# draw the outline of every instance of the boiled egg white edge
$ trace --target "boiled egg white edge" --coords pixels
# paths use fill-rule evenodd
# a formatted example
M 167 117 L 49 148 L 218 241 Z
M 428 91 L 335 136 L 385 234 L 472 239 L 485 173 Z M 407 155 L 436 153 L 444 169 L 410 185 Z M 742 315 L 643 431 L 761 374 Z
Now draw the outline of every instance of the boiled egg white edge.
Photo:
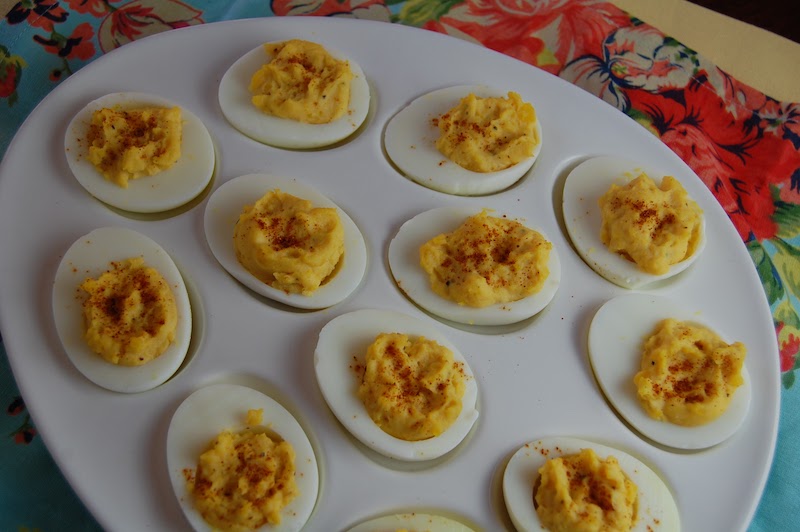
M 302 529 L 314 511 L 319 492 L 319 470 L 315 453 L 307 435 L 293 415 L 277 402 L 265 394 L 244 386 L 228 384 L 215 384 L 199 389 L 187 397 L 173 414 L 167 433 L 166 454 L 170 480 L 180 506 L 189 522 L 196 531 L 208 531 L 212 529 L 195 507 L 186 485 L 185 470 L 196 470 L 199 458 L 220 432 L 227 430 L 235 432 L 244 430 L 247 411 L 251 409 L 263 409 L 263 424 L 293 446 L 295 453 L 295 479 L 299 493 L 281 512 L 281 525 L 266 525 L 258 529 L 279 532 L 295 532 Z
M 676 503 L 668 487 L 658 475 L 638 459 L 623 451 L 578 438 L 566 437 L 549 437 L 530 442 L 521 447 L 512 457 L 506 467 L 503 475 L 502 486 L 505 503 L 512 521 L 518 532 L 537 532 L 544 529 L 534 506 L 534 485 L 539 475 L 539 469 L 549 459 L 571 454 L 575 454 L 586 448 L 592 448 L 601 460 L 614 455 L 625 474 L 637 485 L 638 495 L 638 518 L 632 530 L 636 532 L 676 532 L 680 530 L 680 517 Z
M 643 171 L 659 185 L 665 173 L 660 171 L 620 157 L 612 156 L 601 156 L 584 161 L 571 171 L 565 181 L 563 193 L 563 214 L 567 232 L 578 253 L 587 264 L 600 275 L 616 285 L 631 289 L 643 287 L 651 283 L 671 277 L 687 269 L 701 254 L 706 242 L 705 225 L 705 216 L 702 217 L 701 239 L 694 253 L 684 260 L 671 266 L 667 273 L 659 275 L 650 274 L 639 269 L 636 264 L 616 253 L 612 253 L 602 242 L 600 238 L 602 219 L 598 199 L 614 184 L 621 186 L 633 180 Z
M 316 189 L 297 180 L 262 174 L 249 174 L 234 178 L 220 186 L 209 198 L 204 215 L 204 229 L 210 249 L 220 264 L 236 279 L 255 292 L 268 298 L 297 308 L 308 309 L 322 309 L 338 303 L 346 298 L 358 287 L 366 271 L 367 259 L 366 245 L 362 234 L 356 224 L 342 209 Z M 245 205 L 252 205 L 267 192 L 275 189 L 311 201 L 314 207 L 325 207 L 336 208 L 344 229 L 345 251 L 342 264 L 335 276 L 309 296 L 282 291 L 265 284 L 243 267 L 236 257 L 233 238 L 235 226 Z
M 370 105 L 370 89 L 364 73 L 359 65 L 340 51 L 325 47 L 329 54 L 337 59 L 348 61 L 353 75 L 350 91 L 350 100 L 347 110 L 343 116 L 336 120 L 326 124 L 311 124 L 278 117 L 265 113 L 254 106 L 249 88 L 251 78 L 262 66 L 271 60 L 262 44 L 236 61 L 225 73 L 219 85 L 218 98 L 222 112 L 231 125 L 245 135 L 259 142 L 282 148 L 303 149 L 323 147 L 347 138 L 359 128 L 366 118 Z
M 207 187 L 213 176 L 215 164 L 214 146 L 208 130 L 198 117 L 182 106 L 165 98 L 139 92 L 121 92 L 107 95 L 88 103 L 69 123 L 65 137 L 65 151 L 68 164 L 78 182 L 93 196 L 111 206 L 131 212 L 146 213 L 161 212 L 182 206 L 198 196 Z M 127 188 L 123 188 L 105 178 L 88 159 L 88 147 L 87 136 L 93 113 L 101 108 L 115 108 L 128 109 L 143 106 L 180 107 L 183 125 L 180 158 L 173 166 L 154 175 L 130 180 Z
M 435 143 L 439 136 L 439 128 L 432 123 L 432 119 L 442 115 L 457 105 L 461 99 L 471 93 L 481 97 L 506 97 L 508 92 L 482 85 L 464 85 L 435 90 L 417 98 L 395 115 L 386 126 L 384 137 L 384 145 L 389 158 L 400 170 L 417 183 L 432 189 L 455 195 L 483 195 L 501 191 L 511 186 L 531 169 L 540 151 L 542 143 L 542 133 L 538 115 L 535 127 L 539 141 L 534 150 L 533 155 L 511 167 L 495 172 L 484 173 L 467 170 L 449 159 L 437 149 Z
M 748 411 L 752 392 L 749 375 L 745 364 L 742 370 L 744 384 L 737 389 L 727 410 L 717 419 L 707 424 L 694 427 L 685 427 L 651 418 L 640 404 L 633 378 L 640 369 L 642 344 L 662 319 L 670 318 L 704 324 L 728 342 L 721 330 L 704 320 L 700 311 L 691 309 L 667 297 L 635 293 L 619 296 L 606 302 L 597 312 L 591 322 L 588 338 L 589 357 L 599 385 L 605 396 L 621 416 L 642 435 L 654 441 L 673 448 L 688 450 L 703 449 L 717 444 L 731 437 L 743 423 Z
M 68 358 L 81 373 L 97 385 L 116 392 L 133 393 L 149 390 L 165 382 L 179 369 L 188 351 L 192 328 L 192 315 L 187 291 L 182 276 L 168 253 L 153 240 L 135 231 L 119 227 L 105 227 L 93 231 L 75 241 L 64 255 L 57 270 L 53 285 L 52 304 L 56 329 Z M 96 278 L 113 267 L 109 263 L 142 256 L 146 265 L 156 268 L 172 289 L 177 309 L 178 319 L 174 340 L 160 356 L 144 365 L 131 367 L 112 364 L 91 350 L 84 338 L 85 329 L 80 284 L 88 277 Z
M 440 457 L 455 448 L 467 435 L 478 418 L 477 403 L 477 383 L 468 363 L 457 347 L 435 328 L 426 323 L 399 312 L 374 309 L 365 309 L 344 314 L 332 320 L 321 329 L 315 352 L 314 359 L 317 381 L 323 396 L 333 413 L 351 434 L 365 445 L 379 453 L 394 459 L 406 461 L 423 461 Z M 368 347 L 380 333 L 400 333 L 415 337 L 422 336 L 435 341 L 451 350 L 455 361 L 462 363 L 466 380 L 461 412 L 453 424 L 440 436 L 420 441 L 407 441 L 391 436 L 374 423 L 357 394 L 359 383 L 352 366 L 356 356 L 363 365 Z
M 518 301 L 497 304 L 482 308 L 473 308 L 450 301 L 432 291 L 427 273 L 420 266 L 419 248 L 426 242 L 439 234 L 453 232 L 469 217 L 479 213 L 484 209 L 461 207 L 441 207 L 421 213 L 403 224 L 389 245 L 388 260 L 391 272 L 401 290 L 413 301 L 426 310 L 442 318 L 471 325 L 502 325 L 515 323 L 531 317 L 547 306 L 553 298 L 559 286 L 561 277 L 560 258 L 554 245 L 550 251 L 548 264 L 549 274 L 540 291 Z M 538 232 L 547 240 L 552 242 L 542 231 L 527 224 L 523 218 L 506 215 L 508 219 L 515 220 Z M 505 213 L 497 211 L 487 211 L 490 216 L 503 217 Z
M 374 518 L 360 523 L 347 530 L 346 532 L 395 532 L 400 529 L 411 530 L 417 530 L 429 532 L 475 532 L 471 528 L 455 520 L 435 514 L 414 512 L 414 513 L 393 514 Z

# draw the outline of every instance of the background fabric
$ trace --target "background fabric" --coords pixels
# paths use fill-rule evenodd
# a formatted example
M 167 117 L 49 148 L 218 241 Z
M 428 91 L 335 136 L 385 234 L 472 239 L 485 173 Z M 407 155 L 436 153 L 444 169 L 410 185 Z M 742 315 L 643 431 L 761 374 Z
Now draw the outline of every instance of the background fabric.
M 265 16 L 344 16 L 407 24 L 469 40 L 534 65 L 579 86 L 620 110 L 659 138 L 689 164 L 717 198 L 733 222 L 754 263 L 771 306 L 779 349 L 783 388 L 781 423 L 775 465 L 751 530 L 789 529 L 800 491 L 793 483 L 800 469 L 793 459 L 800 428 L 797 405 L 800 399 L 795 383 L 800 343 L 800 104 L 775 100 L 727 75 L 703 56 L 605 1 L 587 0 L 293 0 L 215 2 L 198 0 L 26 0 L 15 5 L 0 24 L 0 153 L 4 153 L 14 134 L 36 104 L 62 80 L 104 53 L 154 33 L 212 21 Z M 4 350 L 0 354 L 0 399 L 6 411 L 0 420 L 0 524 L 1 530 L 67 529 L 88 530 L 99 528 L 70 490 L 47 453 L 17 391 Z

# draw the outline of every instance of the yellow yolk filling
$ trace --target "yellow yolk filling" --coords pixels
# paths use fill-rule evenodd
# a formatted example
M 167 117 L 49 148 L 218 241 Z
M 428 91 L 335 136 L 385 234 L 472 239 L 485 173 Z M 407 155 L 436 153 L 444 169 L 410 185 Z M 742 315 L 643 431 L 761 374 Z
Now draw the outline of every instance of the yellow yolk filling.
M 182 124 L 180 107 L 172 108 L 148 108 L 125 110 L 103 108 L 93 113 L 87 136 L 89 147 L 88 159 L 106 179 L 124 188 L 128 187 L 129 180 L 153 175 L 171 167 L 181 157 Z
M 508 98 L 497 97 L 481 98 L 471 94 L 461 99 L 458 105 L 433 121 L 439 128 L 440 135 L 436 143 L 437 149 L 444 155 L 459 165 L 469 170 L 482 173 L 499 171 L 514 165 L 533 155 L 535 147 L 540 143 L 536 129 L 536 114 L 532 105 L 523 101 L 518 93 L 508 92 Z
M 735 391 L 744 382 L 741 373 L 747 350 L 742 343 L 726 344 L 715 332 L 693 323 L 667 319 L 659 323 L 653 333 L 644 343 L 640 370 L 634 378 L 640 402 L 650 417 L 683 426 L 696 426 L 710 422 L 722 415 L 728 407 Z
M 484 212 L 468 219 L 452 233 L 440 234 L 420 247 L 420 264 L 428 275 L 432 289 L 436 294 L 462 305 L 473 307 L 481 307 L 518 300 L 540 291 L 549 274 L 548 261 L 552 244 L 539 233 L 515 221 L 489 216 Z
M 145 266 L 142 258 L 133 258 L 113 264 L 113 269 L 105 272 L 96 279 L 88 278 L 81 285 L 81 289 L 89 294 L 83 305 L 86 341 L 90 348 L 108 362 L 124 366 L 138 366 L 153 360 L 163 353 L 174 339 L 178 318 L 174 296 L 167 282 L 156 269 Z
M 273 189 L 252 205 L 245 206 L 236 225 L 233 238 L 237 258 L 244 268 L 260 280 L 276 289 L 291 293 L 310 295 L 332 276 L 344 255 L 344 230 L 338 214 L 335 208 L 313 208 L 311 202 Z
M 686 259 L 694 253 L 702 237 L 702 212 L 698 205 L 690 198 L 681 184 L 671 176 L 665 176 L 659 187 L 643 172 L 634 180 L 622 187 L 614 185 L 599 199 L 602 218 L 601 240 L 612 252 L 620 254 L 632 261 L 643 271 L 657 275 L 666 273 L 670 266 Z
M 455 362 L 451 351 L 432 340 L 421 337 L 411 339 L 406 335 L 395 333 L 381 333 L 368 349 L 358 394 L 373 421 L 383 430 L 392 436 L 408 441 L 423 440 L 440 435 L 452 425 L 461 412 L 466 377 L 461 363 Z
M 625 474 L 613 456 L 601 461 L 592 449 L 583 449 L 578 453 L 548 460 L 539 470 L 539 487 L 535 491 L 536 511 L 544 527 L 553 532 L 630 531 L 636 522 L 638 510 L 638 488 Z
M 248 429 L 240 433 L 222 431 L 211 443 L 208 449 L 200 455 L 195 473 L 187 472 L 187 487 L 198 511 L 215 530 L 240 532 L 254 530 L 266 525 L 277 525 L 281 523 L 281 512 L 299 493 L 295 479 L 295 451 L 288 442 L 273 439 L 267 434 Z M 248 428 L 261 424 L 261 410 L 249 410 L 247 418 Z
M 263 112 L 279 117 L 312 124 L 325 124 L 341 118 L 347 111 L 350 98 L 350 87 L 353 75 L 348 62 L 333 58 L 320 44 L 299 40 L 291 40 L 286 42 L 263 45 L 267 54 L 273 59 L 262 67 L 252 76 L 249 88 L 252 95 L 252 103 Z

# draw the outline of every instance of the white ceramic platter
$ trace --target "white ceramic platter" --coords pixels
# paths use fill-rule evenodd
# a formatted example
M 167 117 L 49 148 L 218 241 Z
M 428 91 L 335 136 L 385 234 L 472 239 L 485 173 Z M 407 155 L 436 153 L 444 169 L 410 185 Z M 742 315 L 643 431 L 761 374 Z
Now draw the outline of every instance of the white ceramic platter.
M 480 47 L 431 32 L 382 23 L 322 18 L 281 18 L 225 22 L 172 31 L 124 46 L 67 79 L 35 109 L 12 143 L 0 170 L 0 323 L 13 371 L 36 424 L 53 456 L 88 508 L 107 530 L 181 530 L 189 527 L 172 492 L 165 454 L 167 426 L 178 405 L 195 390 L 212 383 L 237 382 L 268 392 L 296 415 L 318 452 L 322 481 L 319 502 L 307 530 L 343 530 L 371 516 L 423 507 L 452 512 L 491 531 L 511 527 L 500 497 L 499 481 L 506 460 L 525 442 L 546 436 L 578 436 L 623 449 L 662 473 L 674 493 L 686 530 L 725 531 L 745 529 L 758 503 L 769 470 L 777 432 L 779 401 L 778 353 L 768 306 L 751 261 L 735 230 L 708 190 L 668 148 L 636 123 L 602 101 L 542 71 Z M 707 214 L 708 243 L 703 255 L 686 274 L 655 290 L 697 307 L 748 346 L 753 401 L 742 429 L 722 444 L 701 453 L 677 453 L 651 445 L 629 430 L 605 401 L 593 378 L 585 346 L 591 318 L 603 302 L 626 291 L 598 277 L 572 249 L 560 218 L 561 190 L 566 173 L 590 156 L 634 154 L 643 162 L 678 176 Z M 202 231 L 205 199 L 190 209 L 161 219 L 126 218 L 91 197 L 70 174 L 62 148 L 68 122 L 86 103 L 106 93 L 137 90 L 182 102 L 203 120 L 215 141 L 219 160 L 214 188 L 239 175 L 261 172 L 304 179 L 349 213 L 365 234 L 369 265 L 363 284 L 343 303 L 318 312 L 295 311 L 249 292 L 223 270 L 210 251 Z M 313 354 L 319 331 L 333 317 L 362 308 L 395 310 L 429 321 L 463 349 L 481 389 L 481 416 L 469 442 L 442 463 L 427 469 L 398 470 L 372 458 L 350 438 L 327 407 L 314 379 Z M 189 363 L 169 382 L 143 394 L 119 394 L 95 386 L 72 366 L 61 347 L 49 307 L 53 280 L 61 257 L 76 237 L 110 224 L 128 227 L 156 239 L 172 257 L 188 283 L 196 322 Z M 386 260 L 388 243 L 403 222 L 424 211 L 441 206 L 485 207 L 487 203 L 529 217 L 551 238 L 561 257 L 562 285 L 550 305 L 534 319 L 497 331 L 457 329 L 432 318 L 407 300 L 391 279 Z M 398 173 L 385 159 L 381 144 L 383 127 L 398 110 L 423 93 L 446 86 L 478 83 L 513 87 L 536 106 L 546 143 L 533 170 L 517 185 L 497 195 L 478 198 L 455 197 L 424 188 Z M 307 152 L 287 151 L 265 146 L 244 136 L 226 122 L 217 104 L 217 84 L 231 63 L 261 43 L 291 38 L 314 40 L 347 52 L 361 65 L 371 85 L 374 103 L 366 125 L 351 141 L 331 149 Z

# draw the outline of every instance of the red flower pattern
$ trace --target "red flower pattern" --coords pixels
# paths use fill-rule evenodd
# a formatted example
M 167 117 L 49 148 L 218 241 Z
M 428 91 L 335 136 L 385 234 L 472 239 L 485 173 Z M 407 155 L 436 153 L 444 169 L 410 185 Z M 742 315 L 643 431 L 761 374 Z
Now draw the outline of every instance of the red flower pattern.
M 779 323 L 776 328 L 776 332 L 780 340 L 779 345 L 781 372 L 786 372 L 794 369 L 797 356 L 800 351 L 800 337 L 792 333 L 785 335 L 781 335 L 785 325 L 784 323 Z
M 101 49 L 106 52 L 132 41 L 160 32 L 202 23 L 202 12 L 176 0 L 134 0 L 123 5 L 110 13 L 101 23 L 98 34 Z
M 83 14 L 90 14 L 96 17 L 101 17 L 108 13 L 111 10 L 110 3 L 117 0 L 66 0 L 66 1 L 72 11 Z
M 51 0 L 31 0 L 24 2 L 19 2 L 12 7 L 6 16 L 7 21 L 11 24 L 16 24 L 24 21 L 34 27 L 42 28 L 48 31 L 53 31 L 54 24 L 64 22 L 67 18 L 68 14 L 63 8 L 59 6 L 59 2 Z
M 94 30 L 90 23 L 82 23 L 75 28 L 68 38 L 56 32 L 52 32 L 50 38 L 47 39 L 38 35 L 34 35 L 34 40 L 42 44 L 47 52 L 55 54 L 66 59 L 72 59 L 89 60 L 95 55 L 95 48 L 92 40 L 94 36 Z
M 0 98 L 8 98 L 16 89 L 18 81 L 18 68 L 12 64 L 6 64 L 0 72 Z

